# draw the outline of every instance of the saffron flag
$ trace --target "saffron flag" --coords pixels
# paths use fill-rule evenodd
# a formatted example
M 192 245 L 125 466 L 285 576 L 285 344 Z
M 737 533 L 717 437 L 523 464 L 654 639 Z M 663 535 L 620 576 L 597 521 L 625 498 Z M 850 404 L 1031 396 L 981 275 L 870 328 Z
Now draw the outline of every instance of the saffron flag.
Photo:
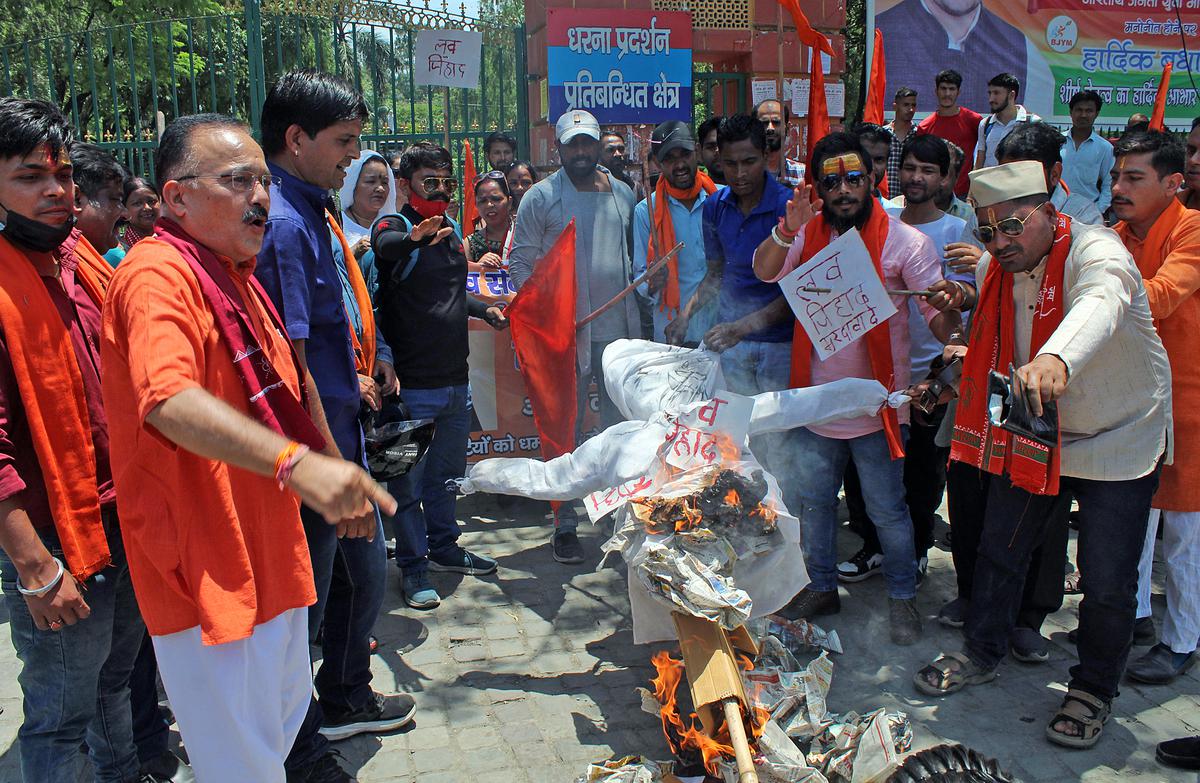
M 810 47 L 821 51 L 832 56 L 834 52 L 828 38 L 814 29 L 801 9 L 798 0 L 779 0 L 780 5 L 788 12 L 792 19 L 798 37 L 801 42 Z
M 880 125 L 884 125 L 885 95 L 885 60 L 883 35 L 882 30 L 877 27 L 875 31 L 873 52 L 867 100 L 864 108 L 863 121 Z
M 1168 90 L 1173 68 L 1173 62 L 1167 62 L 1164 67 L 1155 100 L 1149 126 L 1150 130 L 1161 131 L 1165 130 L 1164 120 Z
M 476 171 L 471 148 L 469 141 L 464 140 L 464 154 L 462 200 L 462 225 L 464 229 L 464 236 L 474 231 L 479 220 L 479 214 L 474 192 L 474 187 L 476 176 Z
M 815 183 L 817 176 L 813 170 L 813 150 L 819 140 L 830 133 L 830 126 L 821 59 L 817 49 L 813 47 L 811 59 L 811 80 L 807 115 L 806 170 L 810 183 Z
M 575 224 L 572 219 L 548 252 L 536 265 L 532 274 L 506 309 L 514 347 L 529 398 L 540 439 L 543 458 L 548 460 L 574 450 L 577 413 L 576 324 Z

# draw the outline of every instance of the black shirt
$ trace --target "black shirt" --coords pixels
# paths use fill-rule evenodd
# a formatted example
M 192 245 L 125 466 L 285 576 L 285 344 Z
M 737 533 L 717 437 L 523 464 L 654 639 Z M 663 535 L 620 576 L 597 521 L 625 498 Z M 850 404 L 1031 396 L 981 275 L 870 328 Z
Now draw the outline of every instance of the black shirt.
M 378 221 L 372 231 L 372 247 L 375 253 L 380 282 L 376 303 L 379 315 L 379 327 L 393 352 L 395 370 L 401 387 L 428 389 L 467 384 L 468 380 L 468 316 L 482 317 L 487 305 L 466 295 L 467 263 L 462 241 L 453 233 L 437 244 L 430 245 L 428 239 L 415 243 L 409 237 L 409 228 L 402 220 L 386 218 Z M 407 204 L 400 212 L 414 227 L 424 219 Z M 419 254 L 406 279 L 400 280 L 415 248 Z

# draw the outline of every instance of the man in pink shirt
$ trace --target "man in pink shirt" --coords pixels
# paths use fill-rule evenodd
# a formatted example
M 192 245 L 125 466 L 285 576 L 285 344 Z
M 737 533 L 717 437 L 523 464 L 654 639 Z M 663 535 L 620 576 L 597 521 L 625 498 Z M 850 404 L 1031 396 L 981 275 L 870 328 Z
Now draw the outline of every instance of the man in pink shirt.
M 790 434 L 795 469 L 792 480 L 793 511 L 802 519 L 805 561 L 812 582 L 780 612 L 791 619 L 840 612 L 836 573 L 837 495 L 847 462 L 852 458 L 858 470 L 868 513 L 876 526 L 884 556 L 884 571 L 890 599 L 891 639 L 898 644 L 913 644 L 922 632 L 915 601 L 916 577 L 912 523 L 905 500 L 903 447 L 910 412 L 905 405 L 897 411 L 885 407 L 880 414 L 794 430 Z M 813 203 L 810 186 L 796 191 L 780 224 L 755 252 L 754 271 L 762 281 L 777 282 L 841 234 L 856 227 L 887 290 L 928 290 L 933 293 L 918 300 L 918 308 L 934 335 L 944 343 L 961 325 L 958 310 L 965 293 L 960 285 L 943 280 L 939 253 L 925 234 L 886 214 L 872 196 L 872 162 L 857 137 L 837 132 L 818 141 L 811 159 L 819 198 Z M 797 325 L 792 362 L 792 386 L 818 385 L 849 377 L 876 378 L 893 391 L 910 386 L 908 307 L 906 295 L 892 295 L 898 313 L 824 361 L 819 360 L 802 328 Z

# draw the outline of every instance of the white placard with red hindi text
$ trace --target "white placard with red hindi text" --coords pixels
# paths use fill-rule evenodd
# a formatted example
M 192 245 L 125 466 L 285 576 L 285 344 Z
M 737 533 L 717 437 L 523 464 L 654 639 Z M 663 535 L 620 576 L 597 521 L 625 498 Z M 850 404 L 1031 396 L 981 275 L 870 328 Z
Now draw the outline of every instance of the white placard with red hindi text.
M 695 405 L 680 415 L 666 438 L 666 462 L 677 468 L 686 469 L 714 464 L 722 459 L 720 438 L 727 437 L 739 456 L 745 442 L 755 401 L 749 397 L 723 391 L 712 399 Z
M 873 328 L 883 323 L 898 311 L 876 271 L 869 252 L 856 228 L 839 237 L 778 282 L 797 319 L 805 330 L 820 360 L 824 361 L 855 342 Z M 827 293 L 810 289 L 828 289 Z
M 454 30 L 418 30 L 412 64 L 415 84 L 421 86 L 427 85 L 468 88 L 479 87 L 482 39 L 482 33 L 476 31 Z

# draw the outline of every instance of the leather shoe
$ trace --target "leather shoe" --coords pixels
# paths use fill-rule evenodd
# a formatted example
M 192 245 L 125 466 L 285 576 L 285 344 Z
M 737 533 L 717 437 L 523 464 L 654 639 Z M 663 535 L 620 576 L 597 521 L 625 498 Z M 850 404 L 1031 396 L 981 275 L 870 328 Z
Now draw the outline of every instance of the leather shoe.
M 1188 670 L 1195 661 L 1195 652 L 1183 654 L 1173 652 L 1167 645 L 1159 643 L 1138 659 L 1127 664 L 1126 673 L 1130 680 L 1150 684 L 1167 684 Z
M 1191 737 L 1180 738 L 1162 742 L 1156 747 L 1156 758 L 1160 763 L 1171 767 L 1196 770 L 1200 768 L 1200 735 Z
M 820 591 L 804 588 L 784 607 L 777 613 L 789 620 L 806 619 L 816 616 L 831 615 L 840 612 L 840 598 L 837 590 L 825 591 Z

